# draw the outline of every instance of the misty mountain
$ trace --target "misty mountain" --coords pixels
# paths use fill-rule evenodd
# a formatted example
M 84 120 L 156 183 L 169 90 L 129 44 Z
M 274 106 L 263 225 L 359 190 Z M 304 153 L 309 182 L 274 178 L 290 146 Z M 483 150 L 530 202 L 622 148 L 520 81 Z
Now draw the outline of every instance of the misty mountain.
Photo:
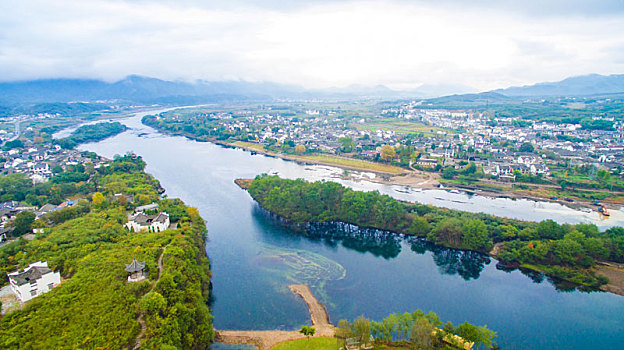
M 167 81 L 154 78 L 133 75 L 116 82 L 110 83 L 98 80 L 82 79 L 51 79 L 0 83 L 0 106 L 14 106 L 28 104 L 109 101 L 132 103 L 189 104 L 232 101 L 241 101 L 279 99 L 343 99 L 376 98 L 388 99 L 395 98 L 422 98 L 438 96 L 459 91 L 468 92 L 473 89 L 462 86 L 438 85 L 424 86 L 410 91 L 397 91 L 382 85 L 369 86 L 353 85 L 342 88 L 314 89 L 305 89 L 299 86 L 264 82 L 231 81 L 223 82 L 199 81 L 193 82 Z
M 11 105 L 60 102 L 116 100 L 137 103 L 157 103 L 161 100 L 174 100 L 178 98 L 188 100 L 188 97 L 196 97 L 192 100 L 212 102 L 216 100 L 259 98 L 266 98 L 285 92 L 286 88 L 280 85 L 264 83 L 230 82 L 198 82 L 194 83 L 165 81 L 159 79 L 137 76 L 130 76 L 113 83 L 96 80 L 74 79 L 54 79 L 0 83 L 0 105 Z
M 507 96 L 497 92 L 490 91 L 490 92 L 451 95 L 428 99 L 425 101 L 424 105 L 429 106 L 442 106 L 451 107 L 453 106 L 465 108 L 469 107 L 482 106 L 489 104 L 511 103 L 519 101 L 513 97 Z
M 624 92 L 624 74 L 606 76 L 597 74 L 591 74 L 589 75 L 571 77 L 558 82 L 548 82 L 525 86 L 494 90 L 494 92 L 509 96 L 524 96 L 528 97 L 549 96 L 581 96 L 620 93 Z

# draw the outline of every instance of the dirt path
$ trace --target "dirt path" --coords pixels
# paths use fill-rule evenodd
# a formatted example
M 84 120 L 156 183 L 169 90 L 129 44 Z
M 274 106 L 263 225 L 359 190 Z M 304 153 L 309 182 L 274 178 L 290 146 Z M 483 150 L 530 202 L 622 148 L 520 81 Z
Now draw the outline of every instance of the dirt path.
M 309 309 L 311 316 L 311 321 L 317 332 L 326 331 L 328 327 L 333 331 L 333 326 L 329 321 L 329 317 L 325 308 L 323 304 L 318 301 L 314 296 L 307 285 L 290 285 L 289 287 L 292 292 L 302 297 L 306 303 Z
M 140 325 L 141 329 L 138 335 L 135 340 L 135 344 L 133 348 L 135 350 L 139 349 L 141 345 L 141 341 L 144 337 L 146 332 L 146 325 L 144 319 L 144 313 L 142 312 L 137 319 Z M 166 247 L 164 247 L 159 257 L 157 262 L 159 274 L 158 273 L 158 278 L 153 284 L 151 288 L 148 293 L 153 291 L 155 287 L 159 281 L 162 275 L 162 267 L 163 269 L 162 261 Z
M 609 283 L 600 287 L 600 289 L 605 291 L 624 296 L 624 269 L 613 266 L 598 265 L 597 274 L 605 276 L 609 279 Z
M 216 336 L 215 341 L 219 342 L 237 344 L 252 344 L 257 346 L 259 350 L 267 350 L 279 343 L 287 341 L 307 338 L 297 331 L 280 331 L 276 330 L 268 331 L 247 331 L 225 330 L 216 330 Z M 307 285 L 290 285 L 289 287 L 292 292 L 302 297 L 306 303 L 310 311 L 312 323 L 316 331 L 314 336 L 334 337 L 334 326 L 329 322 L 329 318 L 324 305 L 317 300 L 311 292 Z
M 281 342 L 306 338 L 302 334 L 297 331 L 244 331 L 225 330 L 221 331 L 216 331 L 215 341 L 218 342 L 234 344 L 252 344 L 258 347 L 258 350 L 267 350 Z

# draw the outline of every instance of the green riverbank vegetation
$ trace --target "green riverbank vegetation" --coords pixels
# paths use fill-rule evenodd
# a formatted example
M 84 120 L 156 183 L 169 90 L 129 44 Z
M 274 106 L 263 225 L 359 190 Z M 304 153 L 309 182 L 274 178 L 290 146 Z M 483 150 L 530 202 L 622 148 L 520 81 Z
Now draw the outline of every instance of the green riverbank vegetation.
M 80 126 L 68 137 L 56 140 L 54 142 L 64 148 L 69 149 L 75 148 L 78 144 L 92 142 L 96 142 L 114 136 L 127 130 L 126 126 L 118 122 L 102 122 L 100 123 Z
M 205 223 L 196 209 L 185 206 L 179 199 L 160 199 L 158 181 L 143 171 L 145 164 L 139 157 L 129 155 L 115 159 L 110 165 L 95 172 L 86 187 L 96 190 L 72 207 L 55 212 L 56 216 L 36 220 L 46 228 L 31 241 L 21 238 L 0 247 L 0 265 L 3 275 L 3 284 L 7 283 L 6 272 L 14 271 L 38 260 L 47 261 L 51 269 L 61 273 L 62 283 L 49 292 L 39 296 L 24 304 L 22 308 L 11 311 L 0 319 L 0 349 L 65 349 L 69 348 L 108 349 L 131 348 L 138 344 L 145 349 L 191 349 L 206 348 L 213 338 L 212 319 L 208 306 L 210 269 L 204 248 L 206 233 Z M 127 221 L 127 213 L 138 205 L 152 200 L 157 201 L 161 209 L 169 213 L 172 221 L 177 223 L 177 227 L 156 233 L 143 232 L 131 233 L 123 226 Z M 134 258 L 145 263 L 148 278 L 139 282 L 128 283 L 125 268 Z M 114 197 L 115 193 L 124 193 L 123 197 Z
M 249 186 L 249 193 L 263 208 L 296 223 L 323 222 L 342 222 L 425 238 L 433 243 L 456 249 L 471 250 L 487 254 L 491 252 L 506 266 L 512 268 L 522 267 L 539 271 L 557 279 L 565 280 L 584 287 L 595 288 L 609 281 L 606 277 L 595 274 L 596 261 L 624 262 L 624 228 L 618 227 L 601 232 L 593 224 L 561 225 L 551 220 L 537 223 L 513 220 L 480 213 L 470 213 L 418 204 L 404 203 L 375 191 L 371 192 L 355 191 L 333 182 L 307 182 L 301 179 L 293 180 L 282 179 L 276 176 L 260 175 Z
M 458 326 L 454 326 L 451 322 L 443 324 L 434 312 L 425 313 L 419 310 L 412 313 L 391 314 L 379 322 L 360 317 L 352 321 L 340 320 L 336 331 L 335 338 L 319 337 L 283 342 L 273 347 L 272 350 L 318 349 L 327 350 L 343 349 L 348 343 L 351 348 L 366 348 L 378 350 L 389 349 L 412 349 L 427 350 L 444 349 L 451 350 L 479 348 L 498 348 L 493 341 L 497 334 L 485 326 L 476 326 L 466 322 Z

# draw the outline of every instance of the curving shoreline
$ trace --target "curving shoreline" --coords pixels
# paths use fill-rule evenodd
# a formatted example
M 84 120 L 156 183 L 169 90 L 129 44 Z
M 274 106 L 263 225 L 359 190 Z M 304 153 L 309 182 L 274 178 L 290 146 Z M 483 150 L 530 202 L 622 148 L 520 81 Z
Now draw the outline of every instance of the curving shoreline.
M 215 329 L 215 341 L 218 342 L 234 344 L 251 344 L 257 346 L 259 350 L 267 350 L 282 342 L 306 338 L 307 337 L 298 331 L 281 331 L 277 330 L 261 331 L 218 330 Z M 323 304 L 316 299 L 307 285 L 290 285 L 289 288 L 292 292 L 302 297 L 308 307 L 311 317 L 312 324 L 316 330 L 315 337 L 333 337 L 335 332 L 334 327 L 329 321 L 329 317 Z

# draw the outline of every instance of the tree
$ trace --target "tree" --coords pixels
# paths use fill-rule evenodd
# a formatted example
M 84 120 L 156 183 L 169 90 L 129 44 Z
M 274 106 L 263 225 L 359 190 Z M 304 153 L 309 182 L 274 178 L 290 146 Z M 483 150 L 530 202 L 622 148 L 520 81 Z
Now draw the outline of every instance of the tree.
M 366 344 L 370 341 L 370 337 L 371 327 L 370 320 L 361 316 L 354 320 L 352 324 L 352 332 L 357 341 L 362 344 Z
M 63 169 L 60 165 L 56 164 L 51 168 L 52 173 L 57 174 L 61 173 L 62 171 L 63 173 Z
M 93 205 L 97 207 L 101 207 L 106 199 L 105 198 L 102 193 L 98 192 L 96 192 L 92 197 Z
M 34 221 L 36 217 L 35 213 L 30 211 L 22 211 L 15 216 L 14 225 L 15 231 L 13 232 L 17 235 L 21 235 L 27 233 L 31 231 L 31 225 Z
M 492 341 L 495 336 L 496 338 L 496 332 L 490 330 L 485 326 L 476 326 L 466 322 L 460 325 L 456 329 L 456 334 L 464 339 L 475 343 L 475 347 L 480 347 L 478 346 L 484 345 L 489 348 L 492 348 Z
M 418 348 L 423 348 L 427 349 L 431 346 L 433 341 L 434 327 L 427 319 L 423 317 L 418 317 L 412 325 L 410 336 L 410 340 L 416 344 Z
M 456 169 L 452 166 L 448 166 L 443 169 L 441 177 L 445 179 L 452 179 L 457 173 Z
M 517 227 L 512 225 L 507 224 L 509 225 L 504 225 L 502 228 L 502 235 L 506 240 L 510 240 L 515 239 L 518 235 L 519 232 Z
M 299 332 L 309 338 L 309 337 L 314 335 L 315 333 L 315 328 L 311 326 L 302 326 Z
M 519 149 L 520 152 L 525 152 L 530 153 L 534 152 L 534 147 L 530 142 L 526 142 L 522 144 Z
M 564 228 L 554 221 L 550 219 L 546 220 L 540 222 L 536 227 L 537 232 L 541 238 L 554 239 L 561 239 L 565 233 Z
M 384 145 L 381 150 L 381 158 L 387 161 L 390 161 L 396 157 L 396 153 L 395 148 L 389 145 Z
M 563 239 L 555 242 L 555 245 L 553 249 L 553 254 L 558 257 L 561 262 L 565 264 L 575 265 L 577 262 L 580 255 L 584 253 L 584 250 L 582 245 L 576 241 L 569 239 Z
M 355 143 L 351 137 L 342 137 L 338 139 L 338 141 L 341 145 L 341 151 L 347 153 L 352 152 L 355 147 Z
M 462 240 L 464 245 L 470 249 L 477 250 L 486 250 L 490 247 L 492 243 L 488 235 L 487 228 L 485 224 L 482 220 L 478 219 L 472 219 L 465 224 L 463 228 L 463 233 Z
M 346 341 L 346 339 L 351 338 L 353 335 L 351 324 L 348 320 L 339 320 L 338 326 L 335 331 L 335 334 L 336 338 Z
M 295 148 L 295 152 L 299 154 L 302 154 L 306 152 L 306 147 L 303 145 L 296 145 Z

